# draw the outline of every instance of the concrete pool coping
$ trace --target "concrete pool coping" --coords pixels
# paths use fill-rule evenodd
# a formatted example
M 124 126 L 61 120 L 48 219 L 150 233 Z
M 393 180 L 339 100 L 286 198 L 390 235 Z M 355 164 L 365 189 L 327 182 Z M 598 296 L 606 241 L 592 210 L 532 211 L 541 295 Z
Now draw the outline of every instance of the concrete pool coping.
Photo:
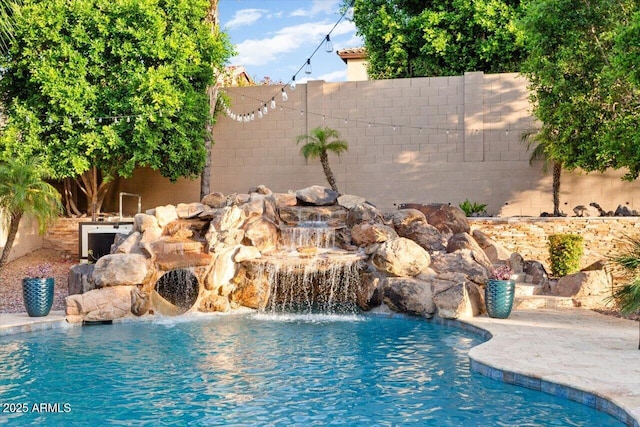
M 640 427 L 640 351 L 638 347 L 639 331 L 637 322 L 603 315 L 589 310 L 577 308 L 557 309 L 517 309 L 506 319 L 494 319 L 484 316 L 444 323 L 455 325 L 486 337 L 487 341 L 471 349 L 469 353 L 473 370 L 497 380 L 564 397 L 608 413 L 630 426 Z M 0 313 L 0 336 L 34 331 L 77 326 L 82 324 L 67 323 L 63 312 L 52 312 L 47 317 L 31 318 L 25 313 Z

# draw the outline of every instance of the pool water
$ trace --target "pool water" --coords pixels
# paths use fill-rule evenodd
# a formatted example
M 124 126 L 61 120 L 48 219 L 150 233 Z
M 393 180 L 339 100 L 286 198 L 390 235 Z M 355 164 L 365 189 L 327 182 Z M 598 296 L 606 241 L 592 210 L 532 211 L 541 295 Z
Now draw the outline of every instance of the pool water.
M 358 315 L 270 315 L 252 314 L 117 324 L 59 330 L 0 337 L 0 410 L 0 425 L 142 425 L 307 426 L 311 425 L 376 426 L 592 426 L 623 425 L 612 417 L 575 402 L 492 380 L 470 370 L 469 349 L 483 341 L 469 332 L 404 316 Z

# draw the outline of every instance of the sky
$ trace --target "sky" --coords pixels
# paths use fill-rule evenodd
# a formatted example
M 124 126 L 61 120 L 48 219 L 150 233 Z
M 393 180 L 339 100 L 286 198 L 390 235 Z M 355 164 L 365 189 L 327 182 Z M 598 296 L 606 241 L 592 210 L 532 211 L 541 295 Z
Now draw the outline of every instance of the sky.
M 324 80 L 328 82 L 346 81 L 346 65 L 335 52 L 340 49 L 363 46 L 361 38 L 356 35 L 355 25 L 347 19 L 342 19 L 330 35 L 334 50 L 328 54 L 323 44 L 311 59 L 311 74 L 306 74 L 304 68 L 307 60 L 324 40 L 341 16 L 340 9 L 342 0 L 220 0 L 218 6 L 219 19 L 221 27 L 228 35 L 236 51 L 236 56 L 231 58 L 230 65 L 243 65 L 251 77 L 258 81 L 268 77 L 277 82 L 288 83 L 301 67 L 304 67 L 296 76 L 296 83 L 303 83 L 309 80 Z

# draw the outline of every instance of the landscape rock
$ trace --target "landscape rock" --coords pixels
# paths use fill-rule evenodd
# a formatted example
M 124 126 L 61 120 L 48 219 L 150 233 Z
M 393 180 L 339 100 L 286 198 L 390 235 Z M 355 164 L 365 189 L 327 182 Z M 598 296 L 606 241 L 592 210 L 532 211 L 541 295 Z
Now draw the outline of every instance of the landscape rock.
M 141 254 L 110 254 L 102 257 L 96 262 L 93 273 L 92 279 L 97 288 L 114 286 L 147 284 L 153 272 L 153 268 L 147 258 Z
M 68 289 L 69 295 L 82 294 L 94 289 L 95 289 L 95 285 L 92 279 L 93 272 L 95 264 L 84 263 L 71 266 L 68 278 Z
M 386 305 L 391 309 L 398 312 L 407 313 L 431 319 L 436 311 L 436 307 L 433 301 L 433 295 L 431 287 L 427 282 L 411 278 L 390 278 L 385 279 L 383 286 L 384 293 L 383 300 Z
M 371 261 L 378 270 L 383 271 L 396 276 L 403 276 L 410 277 L 415 276 L 428 268 L 431 261 L 429 253 L 413 241 L 400 237 L 399 238 L 387 241 L 380 244 L 376 247 L 375 252 L 371 257 Z
M 471 251 L 475 260 L 488 270 L 491 270 L 493 264 L 489 259 L 486 254 L 473 237 L 469 233 L 457 233 L 451 236 L 448 241 L 446 251 L 450 253 L 463 249 L 467 249 Z
M 221 208 L 226 206 L 227 197 L 223 194 L 219 192 L 215 192 L 207 195 L 201 200 L 201 204 L 208 206 L 212 208 Z
M 492 264 L 503 262 L 509 259 L 511 253 L 504 248 L 503 246 L 496 242 L 484 233 L 478 229 L 472 231 L 472 236 L 483 250 Z
M 255 247 L 262 252 L 268 252 L 276 249 L 280 232 L 278 226 L 268 219 L 264 217 L 262 217 L 249 223 L 245 226 L 245 230 L 243 242 L 246 245 Z
M 551 294 L 564 297 L 572 297 L 574 301 L 580 306 L 591 309 L 600 309 L 605 308 L 610 304 L 606 299 L 611 295 L 612 283 L 612 278 L 610 274 L 604 270 L 594 270 L 590 271 L 582 271 L 559 278 L 556 282 L 551 284 Z
M 316 185 L 296 191 L 295 194 L 300 204 L 304 205 L 323 206 L 334 205 L 336 204 L 339 193 L 331 189 Z
M 472 252 L 466 248 L 453 253 L 437 254 L 432 257 L 431 268 L 439 274 L 443 274 L 449 272 L 456 272 L 464 274 L 467 279 L 479 285 L 485 284 L 489 276 L 488 270 L 475 259 Z
M 66 298 L 66 314 L 74 316 L 82 316 L 83 320 L 88 321 L 109 321 L 124 317 L 131 313 L 131 290 L 137 288 L 134 286 L 119 286 L 92 290 L 83 294 L 77 295 L 72 295 Z
M 459 207 L 453 206 L 446 204 L 402 204 L 399 208 L 406 209 L 412 208 L 421 211 L 425 216 L 428 223 L 434 226 L 441 232 L 447 234 L 454 234 L 463 232 L 470 233 L 470 226 L 465 214 Z
M 351 239 L 356 246 L 366 246 L 371 244 L 384 242 L 398 237 L 398 235 L 393 228 L 380 224 L 362 223 L 354 226 L 351 230 Z
M 155 212 L 155 216 L 157 220 L 158 226 L 162 228 L 173 221 L 178 220 L 178 216 L 175 205 L 167 205 L 165 206 L 160 206 L 156 207 Z

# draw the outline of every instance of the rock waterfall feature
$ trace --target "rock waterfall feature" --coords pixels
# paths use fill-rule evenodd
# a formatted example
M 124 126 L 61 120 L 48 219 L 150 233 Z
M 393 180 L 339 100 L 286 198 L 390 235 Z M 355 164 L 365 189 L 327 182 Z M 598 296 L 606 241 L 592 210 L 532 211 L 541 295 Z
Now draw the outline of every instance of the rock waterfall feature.
M 111 320 L 128 315 L 177 315 L 190 312 L 229 312 L 242 307 L 269 311 L 368 310 L 384 304 L 393 310 L 428 317 L 454 318 L 478 315 L 484 310 L 480 287 L 486 279 L 491 262 L 469 233 L 469 226 L 461 210 L 447 205 L 410 206 L 385 214 L 360 196 L 342 195 L 322 186 L 313 186 L 289 193 L 274 193 L 264 185 L 242 194 L 212 193 L 199 202 L 161 206 L 135 216 L 133 232 L 116 239 L 110 254 L 102 257 L 92 266 L 81 265 L 73 268 L 71 275 L 82 275 L 84 294 L 70 295 L 65 303 L 69 321 Z

